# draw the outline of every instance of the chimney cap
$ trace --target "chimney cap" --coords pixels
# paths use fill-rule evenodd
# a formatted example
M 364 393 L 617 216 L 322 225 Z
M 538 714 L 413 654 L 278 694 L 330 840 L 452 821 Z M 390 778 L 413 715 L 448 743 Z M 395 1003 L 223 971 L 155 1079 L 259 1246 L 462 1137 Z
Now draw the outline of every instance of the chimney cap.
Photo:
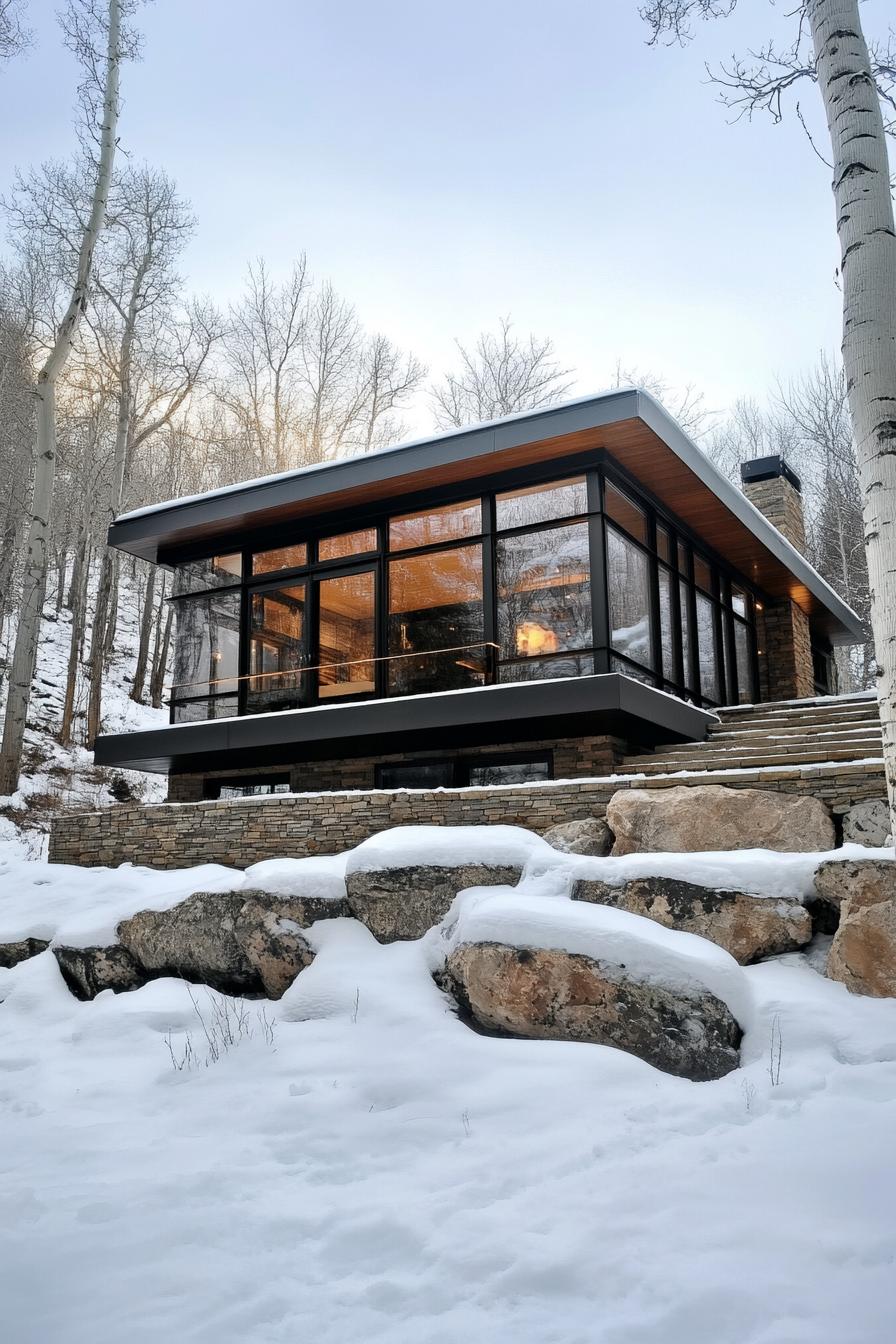
M 743 483 L 754 483 L 777 478 L 784 478 L 797 492 L 801 493 L 801 480 L 788 464 L 782 455 L 776 454 L 754 459 L 741 464 L 741 479 Z

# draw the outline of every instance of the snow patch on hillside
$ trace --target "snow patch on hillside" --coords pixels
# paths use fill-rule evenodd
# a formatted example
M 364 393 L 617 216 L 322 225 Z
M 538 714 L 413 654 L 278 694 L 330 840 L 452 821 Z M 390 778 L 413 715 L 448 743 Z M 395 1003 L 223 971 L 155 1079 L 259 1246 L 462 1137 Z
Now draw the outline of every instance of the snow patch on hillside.
M 45 850 L 50 818 L 58 810 L 86 811 L 109 806 L 115 801 L 108 787 L 115 777 L 125 780 L 137 800 L 160 801 L 166 796 L 166 781 L 161 775 L 96 768 L 92 753 L 84 744 L 88 693 L 86 668 L 80 668 L 75 700 L 74 745 L 62 748 L 56 740 L 61 724 L 71 637 L 71 613 L 63 607 L 57 615 L 53 601 L 45 605 L 25 743 L 24 768 L 16 794 L 0 798 L 0 840 L 14 841 L 24 857 L 41 857 Z M 134 583 L 124 565 L 122 574 L 116 640 L 103 685 L 103 732 L 117 733 L 161 726 L 169 721 L 167 710 L 151 708 L 130 699 L 139 638 L 139 584 Z M 15 628 L 9 631 L 0 657 L 11 658 Z M 5 707 L 6 680 L 0 688 L 0 717 Z

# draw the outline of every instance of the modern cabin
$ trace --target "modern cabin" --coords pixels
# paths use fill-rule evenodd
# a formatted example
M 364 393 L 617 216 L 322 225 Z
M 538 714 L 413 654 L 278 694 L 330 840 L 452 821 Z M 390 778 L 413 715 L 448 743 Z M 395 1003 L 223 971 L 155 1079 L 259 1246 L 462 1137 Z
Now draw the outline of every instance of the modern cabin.
M 629 746 L 702 739 L 719 706 L 832 692 L 832 646 L 864 639 L 861 622 L 805 559 L 800 482 L 781 458 L 763 458 L 744 467 L 742 491 L 725 479 L 659 404 L 646 392 L 631 388 L 145 508 L 115 519 L 108 544 L 173 571 L 174 649 L 169 726 L 96 739 L 96 763 L 168 773 L 170 798 L 181 801 L 295 790 L 455 787 L 605 774 Z

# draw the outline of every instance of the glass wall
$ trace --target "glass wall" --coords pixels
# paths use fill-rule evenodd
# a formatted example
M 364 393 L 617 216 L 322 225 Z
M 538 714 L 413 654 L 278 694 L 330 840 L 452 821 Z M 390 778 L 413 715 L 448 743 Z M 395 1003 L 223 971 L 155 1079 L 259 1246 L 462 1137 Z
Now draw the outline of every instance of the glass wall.
M 537 478 L 518 472 L 515 488 L 445 501 L 394 515 L 359 515 L 316 536 L 312 527 L 295 537 L 281 530 L 256 548 L 188 561 L 177 567 L 174 592 L 177 609 L 173 718 L 182 721 L 285 709 L 363 697 L 424 694 L 502 683 L 587 676 L 613 670 L 707 706 L 756 699 L 755 599 L 752 590 L 608 461 L 578 475 Z

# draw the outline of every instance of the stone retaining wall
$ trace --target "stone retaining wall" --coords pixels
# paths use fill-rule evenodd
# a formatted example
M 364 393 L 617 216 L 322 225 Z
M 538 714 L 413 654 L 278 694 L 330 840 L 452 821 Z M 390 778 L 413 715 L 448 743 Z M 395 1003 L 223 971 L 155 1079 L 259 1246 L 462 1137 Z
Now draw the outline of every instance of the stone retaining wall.
M 213 862 L 241 868 L 267 858 L 340 852 L 389 827 L 408 824 L 516 824 L 541 833 L 557 823 L 588 816 L 602 816 L 613 793 L 625 787 L 663 788 L 680 784 L 718 783 L 734 787 L 766 788 L 821 797 L 839 817 L 857 800 L 886 796 L 882 763 L 874 762 L 816 768 L 797 767 L 646 777 L 620 777 L 495 788 L 425 791 L 381 791 L 317 793 L 147 806 L 124 805 L 88 814 L 63 814 L 52 822 L 49 861 L 87 866 L 132 863 L 161 869 Z

